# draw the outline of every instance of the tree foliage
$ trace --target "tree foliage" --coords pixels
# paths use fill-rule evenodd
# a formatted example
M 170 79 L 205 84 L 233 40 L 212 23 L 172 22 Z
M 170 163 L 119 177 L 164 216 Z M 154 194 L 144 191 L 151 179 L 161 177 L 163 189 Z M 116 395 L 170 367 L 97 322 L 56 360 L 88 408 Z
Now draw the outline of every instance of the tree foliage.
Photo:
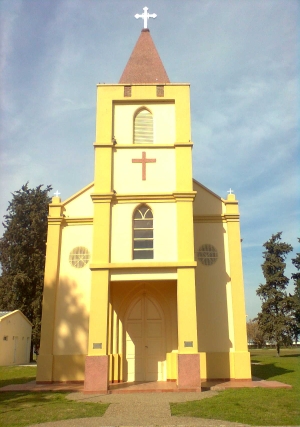
M 293 263 L 297 270 L 297 272 L 292 274 L 292 278 L 294 281 L 295 288 L 293 298 L 294 296 L 295 312 L 295 326 L 294 335 L 297 342 L 298 338 L 299 334 L 300 336 L 300 253 L 297 253 L 295 258 L 292 259 L 292 263 Z M 300 240 L 298 237 L 298 241 L 300 242 Z
M 247 327 L 247 336 L 248 342 L 258 347 L 258 348 L 262 348 L 266 343 L 266 338 L 265 334 L 261 330 L 259 326 L 258 320 L 256 318 L 254 319 L 249 319 L 249 320 L 246 325 Z
M 281 346 L 291 344 L 295 325 L 294 315 L 294 300 L 292 296 L 287 294 L 286 289 L 290 280 L 284 274 L 286 265 L 285 261 L 287 254 L 293 250 L 291 245 L 281 241 L 281 232 L 274 235 L 263 245 L 266 249 L 263 253 L 264 262 L 262 265 L 262 269 L 265 280 L 265 284 L 261 284 L 257 290 L 257 294 L 262 301 L 261 313 L 258 314 L 258 320 L 260 329 L 267 337 L 269 341 L 276 343 L 277 353 L 279 357 Z
M 47 193 L 52 189 L 50 185 L 43 189 L 43 185 L 30 189 L 27 182 L 20 190 L 12 193 L 12 199 L 9 203 L 3 224 L 5 230 L 3 236 L 0 240 L 0 261 L 2 269 L 2 276 L 0 282 L 0 309 L 5 310 L 21 310 L 26 317 L 33 323 L 32 344 L 39 345 L 44 272 L 46 245 L 48 204 L 50 203 L 50 199 Z

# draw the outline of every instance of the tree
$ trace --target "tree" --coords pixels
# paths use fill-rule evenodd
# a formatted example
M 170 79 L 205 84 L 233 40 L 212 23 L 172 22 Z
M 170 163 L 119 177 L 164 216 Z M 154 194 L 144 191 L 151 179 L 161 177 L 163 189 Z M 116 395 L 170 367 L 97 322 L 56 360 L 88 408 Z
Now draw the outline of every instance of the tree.
M 267 249 L 263 254 L 264 261 L 262 268 L 266 283 L 259 286 L 257 294 L 262 301 L 262 311 L 258 315 L 258 321 L 261 331 L 266 334 L 268 340 L 276 342 L 277 356 L 280 356 L 280 347 L 283 345 L 288 345 L 292 343 L 293 330 L 295 323 L 293 314 L 294 306 L 294 300 L 292 296 L 287 294 L 286 289 L 290 280 L 283 274 L 286 266 L 285 261 L 287 254 L 293 250 L 291 245 L 281 241 L 281 232 L 271 236 L 271 239 L 262 245 Z
M 258 347 L 258 348 L 262 348 L 265 344 L 266 342 L 266 338 L 263 332 L 261 331 L 257 318 L 253 319 L 249 319 L 249 320 L 246 325 L 247 325 L 247 334 L 248 342 Z
M 292 259 L 292 262 L 298 271 L 297 273 L 292 273 L 292 278 L 294 281 L 295 288 L 293 298 L 294 298 L 295 310 L 295 327 L 294 334 L 296 342 L 297 344 L 298 339 L 299 334 L 300 336 L 300 253 L 297 253 L 295 258 Z M 298 241 L 300 242 L 300 240 L 298 237 Z
M 48 205 L 50 201 L 48 193 L 52 188 L 48 186 L 42 190 L 43 185 L 30 189 L 27 182 L 20 190 L 12 193 L 12 199 L 9 203 L 3 225 L 5 230 L 3 236 L 0 240 L 0 261 L 2 268 L 2 276 L 0 282 L 0 309 L 5 310 L 14 310 L 19 309 L 33 323 L 32 342 L 32 347 L 39 345 L 40 335 L 41 311 L 43 288 L 46 246 Z

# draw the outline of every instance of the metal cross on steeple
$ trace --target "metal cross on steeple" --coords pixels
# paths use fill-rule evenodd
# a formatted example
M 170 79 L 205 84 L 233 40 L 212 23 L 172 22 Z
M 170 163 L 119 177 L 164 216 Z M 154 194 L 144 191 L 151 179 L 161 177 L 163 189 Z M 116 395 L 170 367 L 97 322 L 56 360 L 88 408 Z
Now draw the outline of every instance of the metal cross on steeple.
M 144 22 L 144 29 L 147 29 L 147 22 L 149 18 L 155 18 L 158 16 L 155 13 L 151 14 L 148 13 L 148 9 L 149 8 L 145 7 L 143 8 L 144 12 L 143 14 L 136 14 L 135 17 L 137 19 L 139 18 L 143 18 Z
M 232 194 L 235 192 L 230 188 L 227 192 L 227 193 Z

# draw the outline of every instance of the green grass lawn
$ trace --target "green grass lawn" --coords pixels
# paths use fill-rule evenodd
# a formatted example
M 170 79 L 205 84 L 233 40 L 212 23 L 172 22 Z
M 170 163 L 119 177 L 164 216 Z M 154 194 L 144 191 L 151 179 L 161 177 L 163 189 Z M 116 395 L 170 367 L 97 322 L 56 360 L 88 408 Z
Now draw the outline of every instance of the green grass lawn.
M 107 404 L 95 403 L 85 403 L 73 401 L 66 399 L 66 393 L 60 392 L 0 392 L 0 427 L 22 427 L 39 423 L 69 419 L 89 417 L 98 417 L 104 414 L 108 406 Z M 36 366 L 5 366 L 0 368 L 0 387 L 11 384 L 20 384 L 35 380 L 36 376 Z
M 300 349 L 296 350 L 283 349 L 281 358 L 276 357 L 275 350 L 252 350 L 252 374 L 263 379 L 280 381 L 292 385 L 293 389 L 264 389 L 260 388 L 248 389 L 232 389 L 221 392 L 214 398 L 177 404 L 171 404 L 171 415 L 198 417 L 231 421 L 260 426 L 300 425 L 300 412 L 298 408 L 300 400 Z M 102 416 L 109 405 L 99 403 L 85 403 L 67 400 L 66 393 L 58 392 L 37 392 L 33 393 L 21 392 L 0 392 L 0 427 L 23 427 L 31 424 L 68 419 Z M 0 367 L 0 387 L 10 384 L 23 383 L 34 380 L 36 373 L 36 366 Z
M 36 364 L 31 366 L 0 366 L 0 387 L 3 387 L 7 385 L 14 384 L 21 384 L 36 380 Z
M 276 350 L 255 350 L 251 351 L 252 369 L 252 375 L 265 379 L 280 381 L 292 385 L 293 389 L 267 389 L 257 388 L 249 389 L 245 388 L 241 389 L 232 389 L 221 392 L 214 398 L 177 404 L 171 403 L 171 411 L 172 415 L 198 417 L 210 419 L 217 419 L 261 426 L 300 425 L 300 349 L 283 349 L 280 358 L 276 357 Z
M 98 403 L 85 403 L 68 400 L 65 396 L 68 393 L 56 392 L 35 392 L 31 393 L 23 392 L 0 392 L 0 427 L 21 427 L 39 423 L 62 420 L 89 417 L 99 417 L 103 415 L 109 405 Z

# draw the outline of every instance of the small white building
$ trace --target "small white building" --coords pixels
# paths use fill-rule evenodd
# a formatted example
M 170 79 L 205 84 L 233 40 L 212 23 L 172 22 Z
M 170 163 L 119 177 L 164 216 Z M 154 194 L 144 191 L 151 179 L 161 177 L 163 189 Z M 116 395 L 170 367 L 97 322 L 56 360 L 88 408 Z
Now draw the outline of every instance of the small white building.
M 0 366 L 23 364 L 29 363 L 30 359 L 30 352 L 32 328 L 32 324 L 20 310 L 13 311 L 0 311 Z

